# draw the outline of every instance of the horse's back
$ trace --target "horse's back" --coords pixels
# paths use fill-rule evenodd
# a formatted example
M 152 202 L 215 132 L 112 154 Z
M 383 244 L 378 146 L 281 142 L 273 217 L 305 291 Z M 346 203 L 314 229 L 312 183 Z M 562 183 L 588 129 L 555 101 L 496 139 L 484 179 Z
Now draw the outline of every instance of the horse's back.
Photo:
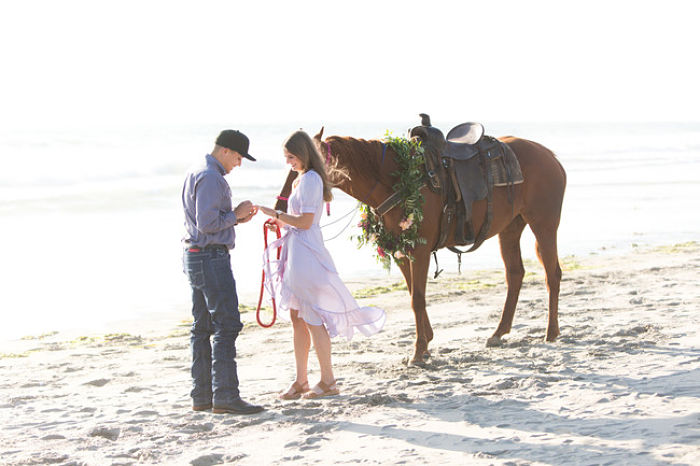
M 527 167 L 528 172 L 531 164 L 538 167 L 537 171 L 548 168 L 555 172 L 550 175 L 554 178 L 560 178 L 554 175 L 560 175 L 564 186 L 566 182 L 566 172 L 554 153 L 551 150 L 539 143 L 529 140 L 512 136 L 504 136 L 497 139 L 509 145 L 516 155 L 522 168 L 524 163 Z
M 556 218 L 560 215 L 566 183 L 566 174 L 564 168 L 551 150 L 536 142 L 512 136 L 506 136 L 498 139 L 510 146 L 518 159 L 524 179 L 522 186 L 523 213 L 526 217 L 535 216 L 544 212 L 556 213 Z

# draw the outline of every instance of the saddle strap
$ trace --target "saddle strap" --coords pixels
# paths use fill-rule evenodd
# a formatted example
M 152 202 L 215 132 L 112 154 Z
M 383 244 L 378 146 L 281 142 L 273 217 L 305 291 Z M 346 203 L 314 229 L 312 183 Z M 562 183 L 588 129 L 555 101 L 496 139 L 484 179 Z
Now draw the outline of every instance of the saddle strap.
M 444 194 L 446 198 L 441 217 L 440 234 L 436 244 L 433 248 L 433 251 L 439 250 L 445 246 L 449 230 L 455 216 L 456 206 L 454 190 L 449 189 L 447 183 L 445 184 Z M 444 169 L 444 173 L 447 173 L 451 171 L 451 164 L 452 160 L 448 158 L 442 158 L 442 165 Z
M 455 201 L 458 203 L 462 201 L 462 196 L 461 191 L 456 175 L 455 170 L 450 170 L 450 176 L 453 186 L 456 197 Z
M 493 161 L 490 152 L 487 152 L 482 160 L 484 160 L 486 164 L 487 186 L 487 208 L 486 217 L 478 233 L 474 243 L 467 252 L 471 252 L 477 249 L 485 241 L 493 219 Z
M 460 250 L 454 246 L 448 247 L 448 250 L 457 254 L 461 259 L 461 254 L 472 252 L 480 247 L 486 239 L 493 219 L 493 159 L 490 152 L 482 153 L 480 155 L 485 166 L 485 172 L 487 180 L 487 208 L 485 220 L 481 227 L 473 244 L 468 250 L 464 251 Z
M 432 191 L 437 192 L 441 191 L 441 187 L 440 178 L 438 172 L 440 167 L 436 167 L 435 163 L 431 155 L 425 154 L 424 158 L 425 162 L 425 166 L 426 174 L 430 187 Z

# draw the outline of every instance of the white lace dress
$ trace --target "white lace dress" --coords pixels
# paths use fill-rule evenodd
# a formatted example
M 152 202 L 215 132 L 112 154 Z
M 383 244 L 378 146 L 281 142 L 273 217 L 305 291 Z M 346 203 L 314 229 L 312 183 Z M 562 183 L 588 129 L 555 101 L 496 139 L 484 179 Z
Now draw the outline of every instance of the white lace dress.
M 372 307 L 360 307 L 340 278 L 331 257 L 324 244 L 320 226 L 323 209 L 323 186 L 321 178 L 315 171 L 309 170 L 298 178 L 288 201 L 288 210 L 290 214 L 314 213 L 313 225 L 305 231 L 288 225 L 284 228 L 282 237 L 267 247 L 263 257 L 266 290 L 275 300 L 280 316 L 290 321 L 289 310 L 295 308 L 306 323 L 313 325 L 325 325 L 330 337 L 341 335 L 350 340 L 356 329 L 367 337 L 382 330 L 386 317 L 384 310 Z M 279 261 L 276 256 L 278 245 L 282 247 Z

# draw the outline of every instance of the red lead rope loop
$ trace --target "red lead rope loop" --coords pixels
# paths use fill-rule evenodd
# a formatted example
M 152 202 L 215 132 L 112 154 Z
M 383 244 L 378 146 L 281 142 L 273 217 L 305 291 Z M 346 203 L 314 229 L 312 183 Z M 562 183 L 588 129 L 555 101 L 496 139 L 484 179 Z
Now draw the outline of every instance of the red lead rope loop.
M 264 328 L 269 328 L 276 322 L 276 306 L 275 299 L 272 297 L 272 307 L 273 311 L 272 318 L 269 324 L 262 323 L 260 315 L 261 307 L 264 291 L 265 275 L 265 271 L 263 267 L 262 275 L 262 279 L 260 293 L 256 313 L 256 318 L 259 325 Z M 270 218 L 263 224 L 264 240 L 264 246 L 266 250 L 268 246 L 267 236 L 268 232 L 267 225 L 275 224 Z M 277 226 L 276 234 L 278 239 L 281 237 L 281 234 L 279 226 Z M 281 247 L 277 247 L 277 259 L 279 259 L 281 254 Z

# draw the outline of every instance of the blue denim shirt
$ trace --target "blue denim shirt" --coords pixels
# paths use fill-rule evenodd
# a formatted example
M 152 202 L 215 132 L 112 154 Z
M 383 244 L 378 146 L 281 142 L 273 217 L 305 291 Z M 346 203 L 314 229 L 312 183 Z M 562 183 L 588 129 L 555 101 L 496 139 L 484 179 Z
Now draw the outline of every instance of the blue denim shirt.
M 225 170 L 221 163 L 208 153 L 203 161 L 204 163 L 190 169 L 187 173 L 182 192 L 182 200 L 185 218 L 185 235 L 182 240 L 189 245 L 203 247 L 214 244 L 226 245 L 231 250 L 235 244 L 235 235 L 234 226 L 237 222 L 236 216 L 232 209 L 231 192 L 228 183 L 224 178 Z

